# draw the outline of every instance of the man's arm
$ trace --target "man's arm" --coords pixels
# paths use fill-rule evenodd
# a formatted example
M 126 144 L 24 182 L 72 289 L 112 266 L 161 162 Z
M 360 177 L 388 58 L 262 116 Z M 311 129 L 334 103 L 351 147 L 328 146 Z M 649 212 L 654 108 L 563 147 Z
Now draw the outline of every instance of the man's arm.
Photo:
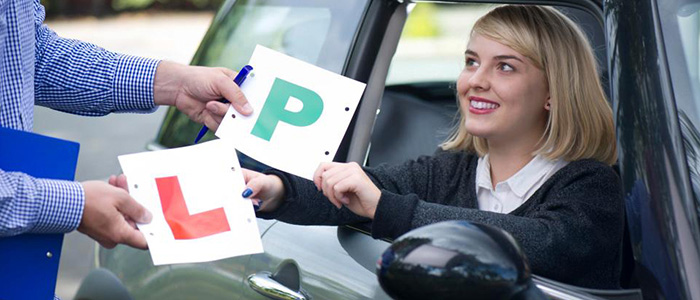
M 235 109 L 245 115 L 252 114 L 252 108 L 239 88 L 233 81 L 236 73 L 225 68 L 213 68 L 183 65 L 171 62 L 142 58 L 110 52 L 92 44 L 59 37 L 44 24 L 44 10 L 39 1 L 35 0 L 36 53 L 35 84 L 36 104 L 67 112 L 84 115 L 97 116 L 119 111 L 144 112 L 151 112 L 157 104 L 174 106 L 196 122 L 204 124 L 215 131 L 229 106 L 214 100 L 227 99 L 232 103 Z
M 150 112 L 156 107 L 153 98 L 153 81 L 159 61 L 114 53 L 92 44 L 70 39 L 61 38 L 44 24 L 44 10 L 37 0 L 35 4 L 35 19 L 36 39 L 35 52 L 36 62 L 34 75 L 36 104 L 75 114 L 94 116 L 104 115 L 117 111 Z
M 137 229 L 134 222 L 148 223 L 152 217 L 146 209 L 129 196 L 125 190 L 99 181 L 89 181 L 81 183 L 59 180 L 40 179 L 18 172 L 6 172 L 0 169 L 0 237 L 29 233 L 66 233 L 76 229 L 89 236 L 107 248 L 112 248 L 120 243 L 143 249 L 148 248 L 145 239 Z
M 12 172 L 5 172 L 0 169 L 0 236 L 10 236 L 25 233 L 57 233 L 70 232 L 78 227 L 83 213 L 84 201 L 84 195 L 83 188 L 79 183 L 59 180 L 38 179 L 22 173 Z

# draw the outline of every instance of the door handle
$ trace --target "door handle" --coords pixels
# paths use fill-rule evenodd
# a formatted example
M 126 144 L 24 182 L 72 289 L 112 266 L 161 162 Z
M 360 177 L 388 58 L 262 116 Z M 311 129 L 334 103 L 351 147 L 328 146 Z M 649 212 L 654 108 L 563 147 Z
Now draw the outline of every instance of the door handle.
M 270 272 L 263 271 L 249 276 L 247 280 L 251 288 L 262 295 L 272 299 L 285 300 L 306 300 L 309 298 L 301 291 L 295 291 L 289 288 L 275 280 Z

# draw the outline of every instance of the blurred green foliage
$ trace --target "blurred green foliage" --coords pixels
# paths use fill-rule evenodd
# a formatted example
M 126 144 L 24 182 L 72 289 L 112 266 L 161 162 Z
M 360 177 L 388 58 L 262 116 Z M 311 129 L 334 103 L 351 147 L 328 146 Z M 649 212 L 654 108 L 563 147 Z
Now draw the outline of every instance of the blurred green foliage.
M 222 4 L 224 0 L 40 0 L 46 9 L 47 17 L 87 15 L 100 16 L 108 15 L 126 11 L 149 10 L 215 10 Z

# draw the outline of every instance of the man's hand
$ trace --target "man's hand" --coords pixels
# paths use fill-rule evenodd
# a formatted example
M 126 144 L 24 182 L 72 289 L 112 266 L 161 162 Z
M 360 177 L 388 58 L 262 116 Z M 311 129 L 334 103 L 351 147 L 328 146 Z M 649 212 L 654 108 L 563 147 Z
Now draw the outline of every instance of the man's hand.
M 100 181 L 87 181 L 82 183 L 85 194 L 85 205 L 82 218 L 78 230 L 92 238 L 106 248 L 113 248 L 118 244 L 126 244 L 136 248 L 147 249 L 147 243 L 143 235 L 136 227 L 135 222 L 142 223 L 149 223 L 153 216 L 141 205 L 132 198 L 125 189 L 126 183 L 125 177 L 122 184 L 113 185 Z M 118 185 L 125 185 L 120 188 Z
M 154 102 L 158 105 L 168 105 L 176 107 L 194 121 L 205 125 L 212 130 L 216 130 L 227 111 L 229 104 L 221 103 L 215 100 L 225 99 L 231 102 L 236 110 L 246 116 L 254 112 L 240 89 L 233 81 L 237 73 L 225 68 L 214 68 L 183 65 L 166 61 L 161 61 L 157 68 L 154 81 Z

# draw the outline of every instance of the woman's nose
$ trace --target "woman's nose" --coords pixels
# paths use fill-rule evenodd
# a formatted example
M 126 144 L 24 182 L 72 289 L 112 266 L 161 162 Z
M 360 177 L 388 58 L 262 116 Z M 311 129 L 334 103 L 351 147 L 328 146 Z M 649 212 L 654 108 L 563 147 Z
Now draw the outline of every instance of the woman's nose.
M 471 89 L 475 89 L 488 90 L 490 87 L 490 82 L 488 74 L 486 68 L 478 68 L 468 76 L 467 83 Z

